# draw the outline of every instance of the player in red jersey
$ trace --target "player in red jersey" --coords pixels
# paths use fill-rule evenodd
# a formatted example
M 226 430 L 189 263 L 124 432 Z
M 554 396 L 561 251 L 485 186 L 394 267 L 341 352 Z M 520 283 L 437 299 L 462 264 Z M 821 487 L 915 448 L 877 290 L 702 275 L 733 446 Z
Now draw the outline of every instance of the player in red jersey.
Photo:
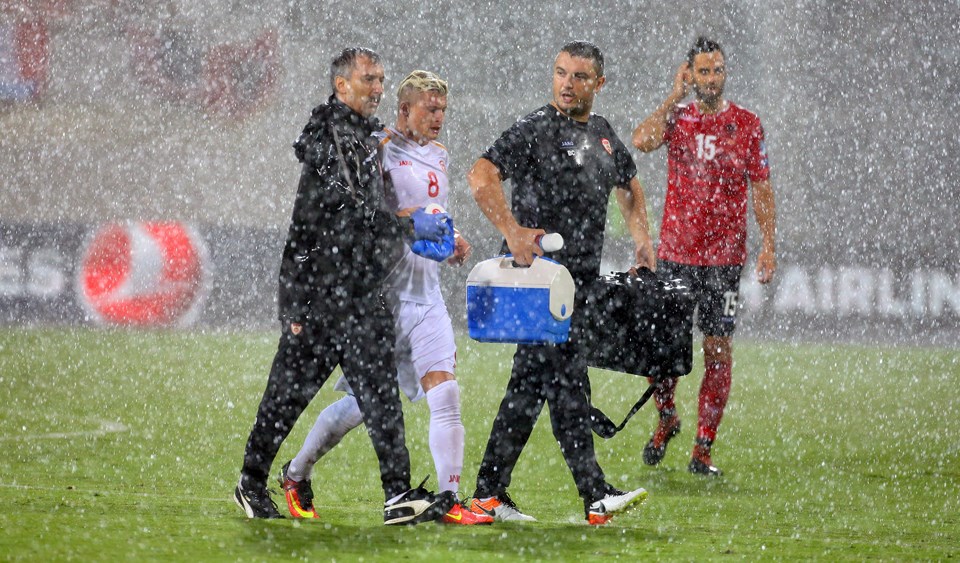
M 698 326 L 704 335 L 703 343 L 705 370 L 699 397 L 699 417 L 695 444 L 688 469 L 695 474 L 720 476 L 721 472 L 712 464 L 711 451 L 730 391 L 732 356 L 731 338 L 735 328 L 740 274 L 746 259 L 748 188 L 752 189 L 753 207 L 763 240 L 755 267 L 759 283 L 770 283 L 776 270 L 775 247 L 775 206 L 762 126 L 757 115 L 723 98 L 726 73 L 723 51 L 718 43 L 700 36 L 675 75 L 672 92 L 661 106 L 642 122 L 633 132 L 633 144 L 644 153 L 668 146 L 668 182 L 658 255 L 658 268 L 662 276 L 685 279 L 695 296 Z M 644 450 L 644 462 L 656 466 L 664 457 L 668 441 L 681 430 L 673 399 L 677 378 L 661 379 L 654 397 L 660 416 L 659 425 Z M 692 87 L 695 98 L 692 103 L 681 103 Z

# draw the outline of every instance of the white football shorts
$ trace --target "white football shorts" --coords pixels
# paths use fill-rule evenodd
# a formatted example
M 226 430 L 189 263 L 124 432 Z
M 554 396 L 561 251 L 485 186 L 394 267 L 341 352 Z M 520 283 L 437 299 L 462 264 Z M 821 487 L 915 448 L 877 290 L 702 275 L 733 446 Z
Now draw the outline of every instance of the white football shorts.
M 441 301 L 434 304 L 423 304 L 401 300 L 393 311 L 395 321 L 397 376 L 400 390 L 414 403 L 425 396 L 419 381 L 427 372 L 440 371 L 455 373 L 456 359 L 456 346 L 452 324 L 445 304 Z M 335 389 L 352 394 L 352 390 L 342 375 L 335 385 Z

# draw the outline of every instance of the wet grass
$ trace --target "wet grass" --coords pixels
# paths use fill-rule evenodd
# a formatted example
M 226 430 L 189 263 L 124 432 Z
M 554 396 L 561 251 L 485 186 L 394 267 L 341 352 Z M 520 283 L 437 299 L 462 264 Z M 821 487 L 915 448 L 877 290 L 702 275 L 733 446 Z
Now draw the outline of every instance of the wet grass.
M 272 332 L 251 334 L 3 329 L 0 340 L 0 559 L 23 560 L 392 560 L 593 560 L 598 558 L 692 560 L 728 559 L 943 560 L 960 558 L 960 350 L 737 343 L 733 393 L 713 459 L 727 474 L 719 480 L 704 480 L 685 472 L 695 427 L 696 392 L 702 372 L 697 357 L 694 372 L 680 383 L 678 398 L 684 427 L 659 468 L 644 467 L 639 456 L 656 419 L 648 405 L 619 436 L 596 444 L 609 480 L 620 487 L 646 486 L 651 496 L 642 508 L 599 530 L 582 525 L 582 507 L 544 415 L 514 474 L 513 497 L 525 511 L 540 518 L 537 524 L 461 529 L 429 525 L 398 529 L 381 526 L 381 494 L 374 455 L 364 432 L 354 432 L 317 467 L 315 486 L 321 521 L 246 521 L 230 499 L 245 439 L 264 384 L 276 337 Z M 511 348 L 461 341 L 459 369 L 468 442 L 462 491 L 468 494 L 507 375 Z M 599 371 L 592 374 L 595 402 L 616 420 L 626 412 L 645 387 L 639 378 Z M 426 437 L 426 405 L 404 406 L 414 477 L 433 473 Z M 291 457 L 320 409 L 338 395 L 324 389 L 280 453 L 282 460 Z

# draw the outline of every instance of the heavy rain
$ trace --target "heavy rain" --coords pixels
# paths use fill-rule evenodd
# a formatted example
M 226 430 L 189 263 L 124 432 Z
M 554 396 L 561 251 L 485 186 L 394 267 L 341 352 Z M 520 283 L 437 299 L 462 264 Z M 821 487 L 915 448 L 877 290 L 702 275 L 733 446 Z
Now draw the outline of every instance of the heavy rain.
M 374 559 L 415 557 L 418 541 L 431 560 L 461 548 L 493 558 L 568 559 L 603 556 L 707 559 L 720 557 L 938 559 L 960 556 L 958 527 L 960 363 L 960 140 L 960 5 L 956 2 L 857 2 L 799 1 L 515 3 L 497 1 L 277 2 L 154 0 L 0 0 L 0 449 L 0 551 L 16 559 L 107 559 L 136 556 L 176 559 Z M 666 461 L 674 470 L 645 467 L 640 454 L 656 423 L 653 402 L 614 440 L 597 440 L 597 455 L 616 487 L 644 486 L 651 495 L 637 516 L 622 515 L 616 531 L 581 528 L 577 493 L 551 434 L 547 410 L 516 470 L 510 494 L 538 509 L 534 495 L 557 494 L 566 507 L 530 533 L 515 525 L 455 535 L 429 529 L 382 536 L 377 460 L 364 436 L 343 441 L 346 452 L 318 465 L 315 483 L 340 473 L 355 489 L 316 490 L 322 525 L 245 527 L 230 498 L 276 346 L 278 271 L 301 169 L 292 147 L 313 109 L 330 95 L 330 61 L 346 46 L 365 46 L 380 53 L 387 80 L 378 119 L 395 124 L 398 82 L 413 69 L 431 70 L 450 83 L 448 112 L 439 141 L 449 150 L 449 213 L 474 248 L 463 267 L 440 267 L 442 291 L 455 329 L 467 444 L 460 495 L 468 498 L 511 367 L 513 347 L 468 339 L 464 287 L 473 266 L 500 253 L 503 239 L 472 198 L 466 172 L 506 128 L 551 99 L 551 70 L 558 50 L 572 39 L 588 40 L 604 50 L 606 82 L 593 105 L 630 149 L 646 199 L 651 236 L 657 243 L 668 181 L 666 150 L 643 154 L 630 145 L 631 132 L 669 95 L 675 70 L 701 34 L 724 45 L 727 78 L 724 96 L 755 113 L 763 123 L 776 202 L 777 274 L 768 286 L 752 274 L 761 239 L 752 208 L 748 214 L 747 262 L 740 283 L 731 403 L 716 443 L 726 476 L 705 485 L 684 471 L 697 426 L 696 394 L 703 371 L 700 328 L 694 330 L 694 369 L 677 390 L 685 425 Z M 600 273 L 626 270 L 635 263 L 633 242 L 613 197 L 608 207 Z M 594 401 L 621 416 L 646 388 L 639 378 L 591 370 Z M 414 483 L 431 472 L 427 409 L 402 399 Z M 321 408 L 341 396 L 332 389 L 336 374 L 297 424 L 272 471 L 293 455 Z M 889 538 L 904 519 L 930 529 L 929 545 L 913 527 L 901 543 Z M 775 483 L 795 477 L 817 483 L 792 483 L 765 501 Z M 907 497 L 928 495 L 941 500 L 931 508 Z M 338 520 L 335 509 L 348 499 L 352 515 Z M 184 541 L 181 550 L 159 539 L 159 533 Z M 482 408 L 469 403 L 482 390 Z M 62 516 L 82 513 L 76 525 Z

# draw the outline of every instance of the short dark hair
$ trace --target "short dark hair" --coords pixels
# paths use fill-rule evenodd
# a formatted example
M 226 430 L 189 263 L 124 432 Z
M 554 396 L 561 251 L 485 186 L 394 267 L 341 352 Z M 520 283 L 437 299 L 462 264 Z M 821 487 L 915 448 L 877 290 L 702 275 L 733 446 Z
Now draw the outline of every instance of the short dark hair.
M 594 44 L 587 41 L 581 41 L 579 40 L 570 42 L 563 46 L 560 51 L 568 54 L 573 57 L 578 57 L 592 60 L 598 77 L 604 76 L 604 57 L 599 47 Z
M 359 57 L 365 57 L 375 64 L 380 64 L 380 56 L 374 51 L 370 49 L 362 47 L 349 47 L 342 50 L 332 61 L 330 67 L 330 80 L 332 91 L 336 93 L 335 78 L 339 76 L 349 80 L 352 70 L 356 67 L 356 62 Z
M 696 55 L 704 53 L 718 52 L 725 57 L 725 55 L 719 43 L 704 36 L 699 36 L 690 50 L 687 55 L 687 61 L 692 68 L 694 60 Z

